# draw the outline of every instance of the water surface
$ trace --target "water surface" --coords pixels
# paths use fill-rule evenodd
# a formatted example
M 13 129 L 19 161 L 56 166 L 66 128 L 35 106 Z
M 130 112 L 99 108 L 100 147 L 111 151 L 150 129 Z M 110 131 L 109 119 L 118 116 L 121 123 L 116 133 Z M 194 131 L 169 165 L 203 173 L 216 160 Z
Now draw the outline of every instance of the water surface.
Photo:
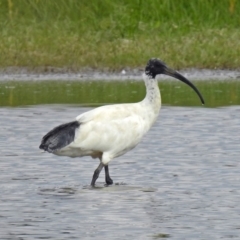
M 65 91 L 63 86 L 52 95 L 53 102 L 60 98 L 60 104 L 44 104 L 51 99 L 50 94 L 33 94 L 31 87 L 14 92 L 16 88 L 5 88 L 4 94 L 9 94 L 6 102 L 2 103 L 0 110 L 0 180 L 1 189 L 0 204 L 0 239 L 97 239 L 160 239 L 164 238 L 175 239 L 240 239 L 240 209 L 239 205 L 240 193 L 239 187 L 240 171 L 239 158 L 240 152 L 239 143 L 240 107 L 235 106 L 212 108 L 201 107 L 196 95 L 196 107 L 163 106 L 159 118 L 154 126 L 137 147 L 125 155 L 113 160 L 110 164 L 110 173 L 115 185 L 108 187 L 104 187 L 104 173 L 101 174 L 94 189 L 89 186 L 93 173 L 99 162 L 88 157 L 74 159 L 43 153 L 38 149 L 42 136 L 56 125 L 73 120 L 79 114 L 92 108 L 75 104 L 84 94 L 87 88 L 78 95 L 74 93 L 76 86 L 69 92 Z M 119 93 L 120 86 L 114 93 L 120 102 L 125 101 L 125 96 L 134 95 L 127 87 L 127 93 Z M 238 86 L 231 89 L 223 89 L 219 96 L 228 99 L 224 92 L 237 93 Z M 67 93 L 72 102 L 63 103 L 61 96 Z M 39 86 L 40 91 L 52 91 L 51 85 Z M 206 89 L 199 82 L 203 95 L 207 96 Z M 179 90 L 172 87 L 173 92 L 178 94 Z M 94 94 L 92 93 L 93 100 L 89 101 L 96 104 Z M 31 106 L 22 106 L 31 102 L 32 97 Z M 186 87 L 186 91 L 192 90 Z M 176 99 L 174 95 L 170 99 Z
M 145 84 L 141 81 L 21 81 L 7 81 L 5 82 L 0 82 L 0 106 L 20 106 L 44 104 L 80 104 L 86 106 L 90 105 L 95 106 L 103 104 L 116 103 L 136 102 L 142 100 L 145 95 Z M 205 107 L 211 107 L 235 105 L 240 105 L 240 81 L 227 80 L 225 81 L 193 81 L 202 94 L 206 102 Z M 200 101 L 195 92 L 188 86 L 177 80 L 163 80 L 159 82 L 159 84 L 161 90 L 162 100 L 163 104 L 175 106 L 201 106 Z

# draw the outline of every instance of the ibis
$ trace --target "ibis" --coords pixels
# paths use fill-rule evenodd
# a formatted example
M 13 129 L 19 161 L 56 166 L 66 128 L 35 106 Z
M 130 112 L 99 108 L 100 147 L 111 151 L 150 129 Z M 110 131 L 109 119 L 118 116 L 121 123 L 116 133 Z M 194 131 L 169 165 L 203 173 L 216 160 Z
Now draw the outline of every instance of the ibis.
M 43 137 L 39 148 L 59 156 L 78 157 L 89 156 L 100 159 L 100 163 L 94 172 L 91 183 L 93 187 L 103 167 L 105 171 L 105 180 L 107 185 L 114 184 L 110 176 L 108 166 L 111 160 L 124 154 L 137 146 L 143 137 L 149 130 L 156 120 L 158 116 L 161 106 L 161 98 L 156 75 L 163 74 L 173 77 L 183 82 L 191 87 L 197 94 L 204 105 L 204 100 L 198 89 L 187 79 L 178 72 L 166 66 L 166 64 L 159 59 L 153 58 L 148 61 L 142 76 L 146 87 L 146 96 L 142 101 L 135 103 L 116 104 L 103 106 L 98 107 L 77 116 L 75 120 L 58 126 L 54 128 Z

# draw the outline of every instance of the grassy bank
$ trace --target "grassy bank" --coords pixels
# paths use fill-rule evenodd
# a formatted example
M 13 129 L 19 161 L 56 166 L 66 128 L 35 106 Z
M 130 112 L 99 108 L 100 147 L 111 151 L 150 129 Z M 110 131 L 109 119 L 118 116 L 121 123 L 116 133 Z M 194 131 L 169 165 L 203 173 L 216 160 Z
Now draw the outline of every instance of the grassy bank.
M 48 71 L 48 66 L 59 67 L 66 67 L 72 70 L 77 70 L 84 67 L 90 67 L 99 69 L 116 70 L 125 67 L 142 67 L 150 57 L 159 57 L 175 68 L 186 68 L 190 67 L 205 68 L 240 68 L 240 3 L 236 0 L 195 0 L 191 1 L 185 0 L 176 1 L 172 0 L 151 1 L 135 0 L 130 1 L 124 0 L 111 1 L 111 0 L 94 1 L 82 0 L 0 0 L 0 67 L 14 66 L 34 68 L 45 66 Z

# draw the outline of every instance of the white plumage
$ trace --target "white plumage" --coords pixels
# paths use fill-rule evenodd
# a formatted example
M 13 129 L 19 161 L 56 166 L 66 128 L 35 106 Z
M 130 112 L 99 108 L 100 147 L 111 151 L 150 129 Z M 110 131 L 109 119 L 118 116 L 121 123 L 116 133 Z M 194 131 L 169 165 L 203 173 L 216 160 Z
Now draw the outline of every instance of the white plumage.
M 135 147 L 140 142 L 142 138 L 148 131 L 157 119 L 161 106 L 161 101 L 160 92 L 158 86 L 158 82 L 155 78 L 156 75 L 161 73 L 175 77 L 192 87 L 197 93 L 204 104 L 203 98 L 196 87 L 180 74 L 167 67 L 164 63 L 157 59 L 150 59 L 146 67 L 143 77 L 146 87 L 146 96 L 142 101 L 137 103 L 121 104 L 102 106 L 77 116 L 76 121 L 58 126 L 43 137 L 40 148 L 57 155 L 76 157 L 89 156 L 100 159 L 100 164 L 94 173 L 91 185 L 95 185 L 96 180 L 103 167 L 105 168 L 106 180 L 106 184 L 112 184 L 113 182 L 109 174 L 108 165 L 111 160 L 122 155 Z

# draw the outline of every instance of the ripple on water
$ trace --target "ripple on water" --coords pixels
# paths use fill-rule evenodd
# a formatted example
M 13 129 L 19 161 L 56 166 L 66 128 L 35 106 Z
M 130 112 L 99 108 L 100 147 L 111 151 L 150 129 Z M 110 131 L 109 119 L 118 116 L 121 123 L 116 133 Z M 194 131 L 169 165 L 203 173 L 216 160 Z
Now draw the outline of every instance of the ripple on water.
M 30 107 L 28 108 L 0 108 L 0 181 L 1 185 L 0 212 L 1 239 L 90 239 L 94 238 L 103 239 L 158 239 L 162 238 L 181 239 L 218 239 L 239 238 L 240 197 L 239 182 L 239 141 L 240 107 L 216 108 L 217 109 L 163 107 L 161 114 L 154 126 L 139 145 L 129 153 L 114 160 L 110 166 L 110 172 L 115 184 L 111 186 L 104 186 L 104 174 L 102 173 L 95 188 L 89 186 L 93 172 L 98 165 L 97 161 L 89 158 L 73 159 L 41 153 L 38 148 L 42 136 L 49 130 L 56 125 L 72 119 L 87 109 L 67 106 L 55 106 Z

